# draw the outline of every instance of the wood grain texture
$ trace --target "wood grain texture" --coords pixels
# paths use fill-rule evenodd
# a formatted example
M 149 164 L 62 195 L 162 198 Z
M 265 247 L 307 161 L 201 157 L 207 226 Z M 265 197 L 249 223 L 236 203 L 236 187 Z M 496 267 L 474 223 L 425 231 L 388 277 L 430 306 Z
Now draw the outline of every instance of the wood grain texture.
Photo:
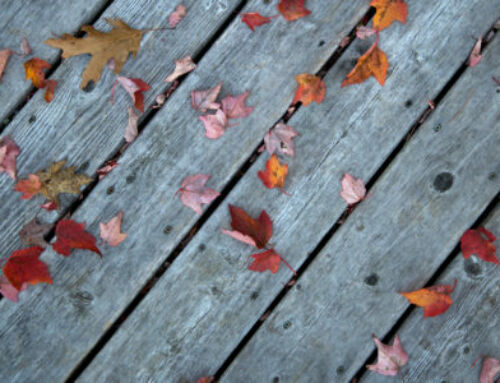
M 208 187 L 222 188 L 254 149 L 266 131 L 287 110 L 296 87 L 294 74 L 317 71 L 331 55 L 343 38 L 368 9 L 365 0 L 350 2 L 317 3 L 312 16 L 290 24 L 278 18 L 260 34 L 251 32 L 239 18 L 233 22 L 200 63 L 198 68 L 188 76 L 166 105 L 120 159 L 120 165 L 97 185 L 73 219 L 87 222 L 90 232 L 97 234 L 98 222 L 109 220 L 120 209 L 124 210 L 123 230 L 129 234 L 125 242 L 117 248 L 104 248 L 104 262 L 81 252 L 65 260 L 48 250 L 42 257 L 50 265 L 54 286 L 37 286 L 22 296 L 20 304 L 16 306 L 1 301 L 0 337 L 8 349 L 0 358 L 0 369 L 5 381 L 43 376 L 56 381 L 65 377 L 119 315 L 198 218 L 194 213 L 173 196 L 185 176 L 197 173 L 212 173 Z M 86 93 L 76 93 L 80 100 L 87 107 L 74 106 L 63 110 L 71 115 L 67 119 L 61 114 L 66 132 L 57 130 L 55 124 L 50 131 L 58 138 L 49 150 L 57 159 L 66 156 L 76 165 L 88 161 L 87 173 L 92 173 L 104 157 L 90 143 L 109 153 L 113 142 L 120 143 L 125 123 L 128 95 L 118 94 L 113 108 L 107 104 L 112 80 L 106 74 L 91 94 L 98 91 L 99 101 L 94 110 Z M 224 80 L 223 93 L 239 94 L 247 89 L 251 91 L 248 104 L 255 107 L 255 112 L 215 142 L 206 139 L 197 113 L 190 108 L 190 90 L 210 88 L 220 80 Z M 202 26 L 201 19 L 209 25 L 216 23 L 205 10 L 194 11 L 194 4 L 179 28 L 187 23 L 191 35 Z M 139 77 L 165 75 L 171 70 L 159 67 L 157 60 L 151 63 L 143 61 Z M 275 7 L 256 0 L 248 4 L 246 11 L 275 12 Z M 86 60 L 77 72 L 71 69 L 71 84 L 63 88 L 75 93 L 80 80 L 78 76 Z M 140 19 L 149 26 L 159 26 L 164 13 L 141 10 L 145 13 L 155 15 L 157 21 Z M 160 49 L 153 40 L 143 40 L 142 54 L 147 55 L 146 47 Z M 32 157 L 30 166 L 22 162 L 23 174 L 29 169 L 40 167 Z M 128 19 L 139 19 L 123 6 L 115 11 L 128 12 Z M 301 54 L 290 56 L 290 51 L 297 46 L 302 48 Z M 39 162 L 49 161 L 41 154 L 36 154 Z M 70 122 L 79 118 L 78 131 Z M 125 75 L 137 75 L 137 71 L 124 70 Z M 16 234 L 26 217 L 12 231 Z M 50 372 L 44 371 L 42 365 L 51 365 Z M 112 185 L 115 193 L 106 194 Z M 42 352 L 48 347 L 52 350 L 50 354 Z M 175 50 L 173 43 L 165 49 Z M 146 373 L 140 370 L 138 380 Z M 10 206 L 16 206 L 17 196 Z
M 457 244 L 462 234 L 478 217 L 499 190 L 500 180 L 489 176 L 500 172 L 500 162 L 496 149 L 500 143 L 500 105 L 493 106 L 487 100 L 497 96 L 495 86 L 484 86 L 497 66 L 500 39 L 496 38 L 484 54 L 481 64 L 465 72 L 434 112 L 375 184 L 369 197 L 356 208 L 242 351 L 223 377 L 221 382 L 235 382 L 250 376 L 255 382 L 270 381 L 274 376 L 285 382 L 344 382 L 350 379 L 374 349 L 371 333 L 381 337 L 386 334 L 408 306 L 408 302 L 396 292 L 414 290 L 422 287 Z M 445 323 L 457 314 L 458 304 L 441 316 L 427 321 Z M 364 163 L 359 161 L 349 152 L 349 163 L 354 163 L 356 172 L 363 174 Z M 321 166 L 345 166 L 337 153 L 330 158 L 339 158 L 337 164 L 327 158 Z M 377 141 L 365 142 L 365 151 L 380 150 L 381 146 Z M 439 180 L 445 172 L 453 177 L 451 188 Z M 472 96 L 463 113 L 451 120 L 468 100 L 471 92 Z M 330 208 L 325 198 L 321 205 L 324 210 Z M 333 178 L 333 188 L 339 179 Z M 336 152 L 342 151 L 337 145 Z
M 485 262 L 474 256 L 466 260 L 460 253 L 440 277 L 436 284 L 447 284 L 455 278 L 459 281 L 456 289 L 451 295 L 454 302 L 449 315 L 445 318 L 439 317 L 423 321 L 421 309 L 416 308 L 398 332 L 404 347 L 409 356 L 409 361 L 403 372 L 405 382 L 419 382 L 440 383 L 444 381 L 453 382 L 478 382 L 482 363 L 478 362 L 475 368 L 471 367 L 472 363 L 482 355 L 500 358 L 500 333 L 498 329 L 500 322 L 500 273 L 497 265 Z M 497 235 L 500 233 L 500 210 L 498 206 L 487 220 L 480 224 Z M 359 382 L 388 382 L 387 378 L 368 371 Z
M 301 108 L 290 124 L 302 134 L 296 139 L 297 152 L 295 160 L 285 159 L 290 165 L 289 179 L 285 188 L 293 197 L 265 189 L 255 174 L 264 167 L 266 156 L 259 158 L 229 196 L 227 202 L 243 207 L 256 217 L 263 208 L 267 210 L 274 221 L 274 236 L 271 240 L 278 251 L 297 268 L 346 207 L 338 195 L 342 173 L 348 171 L 366 179 L 371 176 L 425 108 L 427 96 L 434 97 L 470 52 L 468 37 L 471 32 L 478 35 L 484 32 L 491 9 L 486 3 L 478 1 L 473 4 L 477 12 L 464 16 L 462 10 L 438 4 L 433 5 L 412 3 L 410 11 L 414 18 L 410 18 L 406 27 L 396 26 L 384 35 L 383 46 L 390 56 L 393 70 L 383 89 L 373 82 L 340 91 L 340 83 L 352 67 L 352 63 L 370 44 L 363 43 L 353 46 L 327 76 L 327 96 L 323 104 Z M 253 249 L 221 234 L 220 229 L 229 227 L 229 217 L 225 202 L 205 224 L 152 290 L 85 371 L 80 380 L 85 382 L 113 380 L 193 381 L 200 376 L 213 374 L 289 279 L 290 273 L 285 267 L 275 275 L 254 273 L 246 269 Z M 186 226 L 181 204 L 171 205 L 168 198 L 179 185 L 180 179 L 171 178 L 166 170 L 155 166 L 145 168 L 136 166 L 139 185 L 152 185 L 167 197 L 162 200 L 145 187 L 134 192 L 150 202 L 140 210 L 143 218 L 139 218 L 137 202 L 129 201 L 130 221 L 134 227 L 148 227 L 148 240 L 137 238 L 133 251 L 145 258 L 150 252 L 166 252 L 169 248 L 158 232 L 166 225 L 171 225 L 170 237 Z M 214 171 L 230 155 L 217 148 L 217 153 L 224 158 L 212 162 L 204 151 L 190 148 L 190 162 L 200 157 L 202 162 L 189 165 L 184 174 Z M 226 381 L 231 382 L 245 381 L 266 382 L 275 377 L 267 370 L 260 375 L 260 366 L 253 365 L 253 371 Z M 152 143 L 135 153 L 128 153 L 127 166 L 132 166 L 134 158 L 155 157 L 157 144 Z M 163 154 L 156 163 L 162 166 L 172 156 L 166 167 L 175 175 L 178 156 L 175 151 Z M 91 200 L 103 207 L 92 195 L 81 215 L 95 221 L 100 213 L 91 211 Z M 105 187 L 114 184 L 120 190 L 127 187 L 123 181 L 107 178 L 99 189 L 102 194 Z M 261 104 L 255 109 L 259 116 L 265 116 L 273 111 Z M 219 170 L 211 180 L 209 186 L 219 188 Z M 241 135 L 237 135 L 233 144 L 234 151 L 239 152 Z M 273 353 L 258 353 L 270 363 L 274 361 Z M 497 187 L 497 183 L 486 187 L 484 199 Z M 277 333 L 282 332 L 286 319 L 271 330 Z M 438 173 L 444 165 L 440 161 L 431 170 Z M 425 188 L 435 174 L 431 172 L 425 179 Z M 413 100 L 413 108 L 404 107 L 407 99 Z M 259 101 L 257 97 L 249 99 L 250 106 Z M 384 214 L 394 209 L 386 203 Z M 294 351 L 283 347 L 278 354 Z M 407 177 L 420 177 L 424 176 L 410 172 Z M 431 197 L 440 198 L 440 194 L 430 191 Z M 233 140 L 232 131 L 223 138 Z M 431 26 L 433 35 L 423 32 Z M 483 169 L 479 177 L 483 177 L 487 169 Z M 256 128 L 254 119 L 249 126 Z M 185 146 L 178 142 L 179 151 Z M 317 300 L 310 296 L 311 305 Z M 293 381 L 284 376 L 283 382 Z M 455 37 L 450 45 L 449 35 Z M 434 51 L 442 52 L 436 58 Z
M 1 4 L 0 21 L 0 49 L 8 48 L 19 53 L 22 38 L 26 37 L 33 50 L 33 55 L 23 58 L 16 55 L 12 55 L 3 74 L 0 84 L 0 121 L 4 120 L 14 109 L 21 102 L 28 97 L 28 93 L 32 86 L 31 81 L 25 81 L 24 62 L 33 57 L 41 58 L 53 64 L 59 56 L 59 52 L 45 45 L 43 41 L 54 34 L 71 33 L 78 31 L 80 27 L 94 18 L 96 14 L 108 2 L 104 0 L 77 0 L 73 1 L 61 0 L 42 0 L 26 2 L 15 0 L 3 0 Z

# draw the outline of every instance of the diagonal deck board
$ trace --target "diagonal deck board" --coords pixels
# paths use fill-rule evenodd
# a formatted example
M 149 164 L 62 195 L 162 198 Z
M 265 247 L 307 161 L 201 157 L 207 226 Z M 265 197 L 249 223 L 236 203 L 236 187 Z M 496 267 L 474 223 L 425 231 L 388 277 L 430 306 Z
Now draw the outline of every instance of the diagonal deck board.
M 32 88 L 31 81 L 25 81 L 24 62 L 33 57 L 41 58 L 53 64 L 59 56 L 59 52 L 41 43 L 52 34 L 73 33 L 78 31 L 79 27 L 89 22 L 109 1 L 105 0 L 56 0 L 52 1 L 44 0 L 26 2 L 15 0 L 3 0 L 1 4 L 0 21 L 0 49 L 8 48 L 20 53 L 20 42 L 25 36 L 33 49 L 33 55 L 24 58 L 12 55 L 4 72 L 0 84 L 0 121 L 4 121 L 13 111 L 16 106 L 28 97 L 28 92 Z
M 249 375 L 256 381 L 267 381 L 277 375 L 283 382 L 323 382 L 346 381 L 358 370 L 373 350 L 372 332 L 381 337 L 386 334 L 408 306 L 407 302 L 397 291 L 409 291 L 422 287 L 453 249 L 462 234 L 479 216 L 499 190 L 500 179 L 488 177 L 493 172 L 500 173 L 500 162 L 496 152 L 500 142 L 499 116 L 500 106 L 486 102 L 496 95 L 495 86 L 487 86 L 500 51 L 500 40 L 497 36 L 485 52 L 480 65 L 465 72 L 435 111 L 376 183 L 369 198 L 357 207 L 242 351 L 223 377 L 221 382 L 236 382 Z M 436 176 L 444 172 L 452 173 L 454 180 L 451 188 L 440 193 L 434 185 Z M 453 119 L 467 100 L 471 90 L 475 91 L 464 113 Z M 282 327 L 288 321 L 288 330 Z M 442 130 L 434 131 L 439 124 Z
M 457 287 L 452 294 L 453 303 L 449 310 L 441 317 L 423 320 L 421 309 L 414 310 L 398 332 L 405 350 L 409 355 L 409 362 L 404 369 L 406 373 L 404 377 L 405 382 L 412 383 L 426 382 L 433 383 L 440 383 L 444 381 L 477 382 L 481 368 L 481 361 L 472 369 L 471 364 L 481 355 L 499 358 L 500 333 L 498 329 L 500 322 L 500 306 L 498 299 L 500 292 L 500 274 L 497 265 L 485 262 L 475 257 L 465 260 L 460 252 L 435 284 L 448 284 L 456 277 L 458 281 Z M 498 205 L 489 218 L 481 225 L 498 235 L 500 231 L 500 209 Z M 386 378 L 368 371 L 359 382 L 365 383 L 388 382 Z
M 64 260 L 50 251 L 45 252 L 43 259 L 48 262 L 55 282 L 54 286 L 37 286 L 22 296 L 20 304 L 16 307 L 0 301 L 4 314 L 0 321 L 2 343 L 9 344 L 9 351 L 0 356 L 0 365 L 15 367 L 0 370 L 5 379 L 40 376 L 40 365 L 48 364 L 52 366 L 47 379 L 57 380 L 65 377 L 119 315 L 198 217 L 172 197 L 184 176 L 198 172 L 212 172 L 211 186 L 222 188 L 261 140 L 265 132 L 287 109 L 295 89 L 294 75 L 303 71 L 313 72 L 319 70 L 345 36 L 369 8 L 364 0 L 354 2 L 317 3 L 310 18 L 289 24 L 280 19 L 268 26 L 267 33 L 252 34 L 239 19 L 232 24 L 200 63 L 198 69 L 190 75 L 143 133 L 124 154 L 118 167 L 105 178 L 88 197 L 74 219 L 87 221 L 89 230 L 97 233 L 97 223 L 108 219 L 120 209 L 125 211 L 124 230 L 130 234 L 126 243 L 116 249 L 106 248 L 103 262 L 89 254 L 77 254 Z M 189 93 L 192 89 L 204 89 L 216 84 L 218 80 L 224 80 L 224 93 L 236 94 L 250 88 L 251 96 L 248 103 L 256 108 L 255 112 L 217 141 L 209 141 L 203 135 L 203 128 L 190 104 Z M 252 1 L 245 9 L 275 12 L 274 8 L 265 7 L 260 1 Z M 291 49 L 302 46 L 302 54 L 290 56 Z M 70 148 L 75 151 L 70 157 L 77 160 L 82 156 L 78 148 Z M 326 42 L 319 47 L 317 42 L 311 44 L 311 35 Z M 88 169 L 94 169 L 98 161 L 90 158 Z M 33 316 L 43 316 L 44 320 L 32 321 L 26 311 Z M 50 356 L 41 352 L 48 345 L 53 349 Z M 108 186 L 114 186 L 115 192 L 111 195 L 105 194 Z M 174 228 L 167 236 L 163 231 L 169 224 Z M 28 361 L 30 365 L 21 372 L 20 367 Z
M 261 157 L 229 196 L 230 202 L 244 207 L 255 215 L 264 207 L 274 220 L 275 234 L 272 241 L 293 266 L 300 264 L 341 213 L 346 205 L 337 197 L 340 177 L 343 171 L 350 171 L 369 179 L 422 111 L 427 97 L 437 94 L 468 54 L 471 44 L 464 38 L 472 32 L 479 35 L 487 31 L 484 19 L 490 17 L 491 7 L 477 0 L 474 14 L 465 17 L 461 9 L 449 9 L 443 5 L 412 4 L 410 10 L 414 16 L 405 27 L 396 26 L 385 35 L 383 48 L 387 47 L 394 69 L 384 89 L 376 85 L 346 89 L 344 93 L 337 90 L 342 79 L 350 68 L 351 60 L 366 48 L 366 44 L 353 46 L 327 76 L 328 95 L 323 104 L 301 109 L 290 123 L 303 135 L 297 139 L 297 159 L 290 162 L 291 173 L 287 189 L 293 196 L 288 198 L 275 191 L 265 190 L 255 176 L 256 171 L 263 168 L 265 157 Z M 285 268 L 276 275 L 251 273 L 245 269 L 252 250 L 219 234 L 220 228 L 229 226 L 225 202 L 210 219 L 82 375 L 81 382 L 114 377 L 122 380 L 143 378 L 158 381 L 185 378 L 190 381 L 201 375 L 213 373 L 259 317 L 291 275 Z M 253 365 L 254 371 L 244 374 L 245 379 L 251 377 L 252 381 L 269 381 L 273 375 L 255 373 L 260 368 Z M 428 59 L 430 43 L 435 45 L 435 51 L 443 52 L 437 61 Z M 407 97 L 414 100 L 414 108 L 404 108 Z M 421 32 L 430 25 L 434 26 L 432 35 Z M 378 151 L 367 151 L 367 147 L 376 147 Z M 366 121 L 373 121 L 373 126 L 367 126 Z M 271 353 L 263 356 L 272 360 Z M 228 382 L 242 381 L 239 377 Z

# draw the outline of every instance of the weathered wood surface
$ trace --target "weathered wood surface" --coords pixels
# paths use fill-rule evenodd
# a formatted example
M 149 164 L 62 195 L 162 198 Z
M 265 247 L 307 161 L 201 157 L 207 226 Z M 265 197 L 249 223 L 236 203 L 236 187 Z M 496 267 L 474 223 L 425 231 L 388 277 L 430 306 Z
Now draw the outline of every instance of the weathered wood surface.
M 22 380 L 26 377 L 41 378 L 56 381 L 66 376 L 122 311 L 198 218 L 192 211 L 184 207 L 173 195 L 185 176 L 196 173 L 211 173 L 210 186 L 219 189 L 223 187 L 258 144 L 265 132 L 287 109 L 296 87 L 294 74 L 317 71 L 331 55 L 342 39 L 354 26 L 368 9 L 366 1 L 315 3 L 311 17 L 292 23 L 277 19 L 259 35 L 251 33 L 239 19 L 235 20 L 201 62 L 197 70 L 188 76 L 166 105 L 120 159 L 120 166 L 104 178 L 87 198 L 82 207 L 73 218 L 86 221 L 91 232 L 97 233 L 98 222 L 107 220 L 120 209 L 125 211 L 124 229 L 130 237 L 118 248 L 105 248 L 104 262 L 88 254 L 76 254 L 69 259 L 64 259 L 48 250 L 42 257 L 50 265 L 54 286 L 37 286 L 21 296 L 21 302 L 15 307 L 7 302 L 0 302 L 1 309 L 4 314 L 0 320 L 1 340 L 8 350 L 0 356 L 1 373 L 4 380 Z M 248 104 L 255 107 L 255 112 L 215 142 L 205 139 L 203 127 L 190 105 L 189 92 L 194 89 L 205 89 L 216 84 L 220 80 L 224 80 L 223 93 L 237 94 L 249 88 L 251 92 Z M 86 136 L 72 132 L 64 142 L 76 142 L 56 158 L 67 156 L 75 163 L 89 162 L 87 173 L 93 172 L 101 156 L 83 143 Z M 109 93 L 104 92 L 106 100 L 84 125 L 105 127 L 110 118 L 122 115 L 110 114 L 108 100 Z M 124 124 L 120 124 L 119 132 L 108 131 L 92 136 L 94 141 L 102 139 L 101 150 L 112 141 L 108 136 L 121 136 Z M 276 12 L 274 6 L 267 6 L 256 0 L 248 4 L 246 11 Z M 74 73 L 71 87 L 77 87 L 80 78 Z M 289 56 L 296 46 L 302 47 L 301 54 Z M 116 191 L 109 196 L 106 192 L 111 185 Z M 173 227 L 169 233 L 163 233 L 167 225 Z M 40 366 L 51 365 L 50 372 Z M 148 20 L 149 26 L 161 23 Z M 52 350 L 50 354 L 42 352 L 48 347 Z M 311 35 L 316 39 L 311 45 Z M 84 118 L 91 112 L 87 109 Z
M 466 261 L 460 252 L 436 283 L 447 284 L 457 278 L 458 282 L 457 287 L 452 294 L 453 304 L 444 316 L 423 320 L 421 308 L 414 310 L 398 332 L 405 350 L 409 355 L 409 361 L 403 372 L 405 382 L 409 383 L 426 382 L 430 383 L 455 382 L 479 382 L 479 375 L 482 365 L 479 361 L 474 369 L 471 364 L 482 355 L 500 358 L 500 333 L 498 329 L 500 325 L 500 274 L 497 265 L 485 262 L 473 256 Z M 494 233 L 500 233 L 500 210 L 498 206 L 488 219 L 482 225 Z M 360 382 L 388 382 L 388 378 L 367 371 Z
M 459 65 L 466 59 L 471 47 L 470 34 L 482 35 L 487 28 L 485 20 L 494 22 L 491 5 L 478 1 L 473 4 L 477 12 L 462 18 L 464 10 L 440 4 L 410 4 L 410 19 L 406 27 L 398 25 L 385 32 L 382 46 L 387 52 L 394 69 L 384 88 L 371 84 L 339 90 L 342 79 L 352 67 L 352 60 L 366 49 L 367 43 L 355 44 L 326 77 L 328 94 L 323 104 L 301 108 L 290 124 L 302 134 L 296 139 L 297 153 L 295 160 L 286 159 L 290 164 L 290 174 L 286 190 L 293 194 L 290 198 L 262 186 L 255 173 L 264 167 L 266 156 L 261 157 L 226 199 L 231 203 L 242 206 L 255 216 L 265 208 L 274 220 L 275 235 L 271 241 L 295 268 L 300 265 L 345 208 L 345 204 L 338 196 L 341 176 L 345 170 L 367 179 L 374 173 L 426 106 L 425 98 L 435 96 Z M 113 380 L 176 381 L 183 378 L 193 382 L 198 376 L 214 373 L 290 277 L 290 272 L 285 268 L 276 275 L 254 273 L 246 269 L 252 249 L 220 234 L 220 228 L 229 226 L 226 202 L 213 215 L 82 375 L 80 381 Z M 165 209 L 172 209 L 167 200 L 151 199 L 148 190 L 134 188 L 136 196 L 145 193 L 153 207 L 139 214 L 131 210 L 128 216 L 134 226 L 153 227 L 148 233 L 160 231 L 163 224 L 171 224 L 174 232 L 184 225 L 178 218 L 160 221 L 148 212 L 155 210 L 161 218 Z M 172 193 L 180 182 L 169 177 L 166 170 L 155 168 L 135 181 L 141 184 L 175 184 L 164 193 Z M 163 251 L 159 237 L 150 235 L 147 241 L 136 241 L 134 250 L 141 254 Z M 257 371 L 261 367 L 254 365 L 252 370 L 227 381 L 270 381 L 274 375 Z M 105 205 L 92 197 L 81 214 L 90 221 L 95 221 L 99 213 L 90 211 L 91 205 L 96 211 Z M 213 171 L 216 162 L 189 168 L 186 174 Z M 128 154 L 127 166 L 155 146 L 151 143 L 139 152 Z M 485 186 L 484 195 L 475 202 L 482 207 L 498 183 Z M 103 193 L 106 186 L 115 185 L 121 190 L 125 182 L 108 178 L 99 187 Z M 258 354 L 271 363 L 275 360 L 270 352 Z M 206 162 L 207 154 L 197 150 L 195 156 Z M 294 351 L 275 343 L 281 354 Z M 394 210 L 386 200 L 383 213 Z M 413 100 L 413 107 L 404 107 L 407 99 Z M 212 185 L 219 186 L 216 175 Z M 432 34 L 423 32 L 432 26 Z M 294 381 L 285 376 L 281 381 Z M 256 113 L 266 114 L 257 107 Z M 433 193 L 432 198 L 439 198 L 438 193 Z M 129 200 L 128 207 L 137 203 Z M 170 166 L 177 166 L 173 158 Z M 183 211 L 174 211 L 182 217 Z M 465 220 L 470 223 L 471 213 Z
M 21 40 L 26 37 L 33 49 L 33 56 L 22 57 L 14 55 L 11 56 L 2 77 L 0 85 L 0 121 L 4 120 L 15 108 L 21 102 L 28 97 L 28 93 L 32 86 L 31 81 L 25 81 L 24 62 L 34 56 L 45 60 L 52 64 L 59 56 L 59 52 L 41 43 L 53 34 L 72 33 L 78 31 L 81 26 L 91 21 L 107 2 L 106 0 L 42 0 L 26 2 L 17 0 L 3 0 L 0 5 L 0 49 L 8 48 L 19 53 Z
M 221 382 L 237 382 L 248 376 L 255 382 L 269 381 L 276 376 L 283 382 L 327 382 L 348 381 L 374 349 L 371 334 L 384 336 L 408 306 L 408 302 L 396 292 L 413 290 L 422 287 L 454 248 L 465 230 L 474 222 L 499 190 L 500 179 L 489 174 L 500 174 L 500 160 L 496 152 L 500 142 L 500 105 L 488 102 L 497 96 L 495 84 L 490 84 L 492 71 L 497 65 L 500 49 L 500 39 L 496 38 L 486 51 L 480 65 L 465 72 L 434 112 L 373 187 L 372 194 L 356 208 L 242 351 L 223 377 Z M 428 320 L 444 327 L 457 308 L 453 308 L 443 316 Z M 453 182 L 449 190 L 437 177 L 444 173 L 452 174 Z M 362 172 L 361 164 L 350 154 L 357 172 Z M 460 371 L 456 371 L 456 381 L 461 382 Z M 370 146 L 381 149 L 375 140 Z M 328 159 L 324 165 L 335 166 Z M 444 356 L 439 365 L 446 363 Z

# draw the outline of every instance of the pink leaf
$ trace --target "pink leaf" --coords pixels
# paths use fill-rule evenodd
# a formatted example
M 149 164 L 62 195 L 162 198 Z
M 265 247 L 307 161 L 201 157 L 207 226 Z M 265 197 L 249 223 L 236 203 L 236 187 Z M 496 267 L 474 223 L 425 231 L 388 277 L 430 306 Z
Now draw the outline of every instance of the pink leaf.
M 228 121 L 224 112 L 219 109 L 215 115 L 207 115 L 199 116 L 199 120 L 203 122 L 206 131 L 205 134 L 206 137 L 212 139 L 216 139 L 224 134 L 225 130 L 228 126 Z
M 361 26 L 356 29 L 356 35 L 359 39 L 363 40 L 375 34 L 376 34 L 377 31 L 374 29 L 369 27 L 363 26 Z
M 272 155 L 276 150 L 280 153 L 288 155 L 292 157 L 294 156 L 294 144 L 292 139 L 298 135 L 298 134 L 294 129 L 287 125 L 281 122 L 264 135 L 264 145 L 265 149 Z
M 9 49 L 2 49 L 4 50 L 0 50 L 0 80 L 1 78 L 3 73 L 9 59 L 12 53 L 13 52 Z
M 191 100 L 193 109 L 198 110 L 203 113 L 210 109 L 212 110 L 216 110 L 220 108 L 220 104 L 216 103 L 215 101 L 217 98 L 222 86 L 222 81 L 218 85 L 213 88 L 206 90 L 201 91 L 195 90 L 191 91 Z
M 173 82 L 179 77 L 194 70 L 196 67 L 196 65 L 192 60 L 191 56 L 187 56 L 183 58 L 175 61 L 175 68 L 173 72 L 163 81 L 168 82 Z
M 107 174 L 116 167 L 118 166 L 118 162 L 115 160 L 110 160 L 106 162 L 105 166 L 104 166 L 96 171 L 99 176 L 99 180 L 100 180 Z
M 480 36 L 477 41 L 473 48 L 473 49 L 469 57 L 468 64 L 468 66 L 473 67 L 474 67 L 480 63 L 482 57 L 481 52 L 482 39 Z
M 392 376 L 397 375 L 402 366 L 406 364 L 408 360 L 408 354 L 404 350 L 397 335 L 396 336 L 392 346 L 385 345 L 374 335 L 372 335 L 374 341 L 377 347 L 378 355 L 377 363 L 373 365 L 367 365 L 366 367 L 370 370 L 374 371 L 379 374 Z
M 239 241 L 252 246 L 257 247 L 255 240 L 250 236 L 244 234 L 240 232 L 235 230 L 231 231 L 226 229 L 221 229 L 222 233 L 227 235 Z
M 133 108 L 129 107 L 128 111 L 129 115 L 129 119 L 128 122 L 124 135 L 124 137 L 127 143 L 130 143 L 134 141 L 138 134 L 138 126 L 137 128 L 138 120 L 139 116 L 135 113 Z
M 121 210 L 116 216 L 106 223 L 99 223 L 100 231 L 100 236 L 104 242 L 111 246 L 116 246 L 125 240 L 127 234 L 121 232 L 121 226 L 124 213 Z
M 340 192 L 340 196 L 349 204 L 347 205 L 352 205 L 357 203 L 365 198 L 366 192 L 366 188 L 364 183 L 361 178 L 356 179 L 349 174 L 345 174 L 341 182 L 342 187 L 342 191 Z
M 48 211 L 56 210 L 57 209 L 57 205 L 56 203 L 52 201 L 49 201 L 45 203 L 41 205 L 40 204 L 40 208 L 42 208 Z
M 25 37 L 23 37 L 21 41 L 20 48 L 22 54 L 24 55 L 28 55 L 32 54 L 32 49 L 29 43 Z
M 0 294 L 1 294 L 7 299 L 14 302 L 18 302 L 18 293 L 27 289 L 28 285 L 27 283 L 23 283 L 20 290 L 17 290 L 7 279 L 4 275 L 0 275 Z
M 486 357 L 483 362 L 483 363 L 479 379 L 480 383 L 495 383 L 494 379 L 495 379 L 496 375 L 500 373 L 500 360 L 490 357 Z
M 142 112 L 144 112 L 144 96 L 142 92 L 150 90 L 152 88 L 142 80 L 137 78 L 129 78 L 122 76 L 117 76 L 116 81 L 128 92 L 132 99 L 135 107 Z M 111 102 L 113 103 L 113 92 L 112 94 Z
M 16 180 L 16 159 L 20 152 L 19 148 L 12 138 L 9 136 L 4 136 L 0 141 L 0 172 L 6 172 L 12 179 Z
M 253 31 L 255 31 L 255 27 L 261 26 L 270 22 L 271 22 L 271 18 L 266 16 L 264 16 L 257 12 L 253 12 L 249 13 L 242 13 L 241 18 L 242 22 L 246 23 L 249 28 Z
M 183 4 L 179 5 L 175 8 L 174 12 L 171 13 L 169 17 L 169 27 L 171 28 L 175 28 L 183 19 L 186 15 L 187 13 L 187 9 Z
M 254 108 L 245 106 L 245 101 L 249 94 L 249 90 L 237 96 L 232 96 L 228 95 L 221 101 L 222 105 L 222 109 L 226 115 L 227 119 L 242 118 L 246 117 L 252 112 Z
M 197 174 L 195 175 L 186 177 L 183 181 L 177 193 L 180 193 L 181 202 L 186 206 L 191 208 L 198 214 L 202 215 L 202 204 L 209 204 L 220 195 L 218 191 L 204 186 L 210 177 L 209 175 Z

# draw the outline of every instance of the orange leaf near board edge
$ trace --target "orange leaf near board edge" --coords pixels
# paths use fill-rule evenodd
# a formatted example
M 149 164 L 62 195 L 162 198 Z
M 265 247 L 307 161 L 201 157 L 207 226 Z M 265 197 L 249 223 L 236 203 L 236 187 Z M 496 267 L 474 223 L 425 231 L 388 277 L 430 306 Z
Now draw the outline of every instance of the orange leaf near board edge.
M 308 106 L 313 100 L 318 104 L 322 102 L 325 96 L 326 92 L 326 88 L 325 84 L 321 78 L 312 74 L 303 73 L 296 76 L 296 80 L 299 85 L 294 98 L 291 104 L 294 104 L 301 100 L 304 106 Z
M 440 315 L 447 311 L 450 306 L 453 302 L 450 295 L 454 290 L 457 283 L 456 277 L 453 285 L 438 285 L 409 292 L 401 292 L 400 294 L 402 295 L 411 303 L 424 308 L 424 318 Z
M 283 189 L 284 187 L 286 177 L 288 173 L 288 164 L 281 165 L 275 153 L 270 158 L 266 163 L 266 171 L 258 171 L 258 176 L 267 188 L 279 188 L 282 192 L 286 194 Z
M 406 23 L 407 11 L 407 4 L 402 0 L 372 0 L 370 4 L 371 6 L 376 8 L 376 12 L 373 18 L 373 23 L 374 29 L 380 31 L 390 26 L 394 21 L 398 21 L 404 24 Z
M 382 87 L 385 83 L 386 77 L 389 64 L 385 53 L 379 49 L 376 41 L 368 50 L 368 51 L 359 58 L 355 67 L 347 75 L 346 79 L 342 82 L 341 87 L 348 85 L 357 84 L 361 83 L 368 79 L 371 76 L 375 77 Z

